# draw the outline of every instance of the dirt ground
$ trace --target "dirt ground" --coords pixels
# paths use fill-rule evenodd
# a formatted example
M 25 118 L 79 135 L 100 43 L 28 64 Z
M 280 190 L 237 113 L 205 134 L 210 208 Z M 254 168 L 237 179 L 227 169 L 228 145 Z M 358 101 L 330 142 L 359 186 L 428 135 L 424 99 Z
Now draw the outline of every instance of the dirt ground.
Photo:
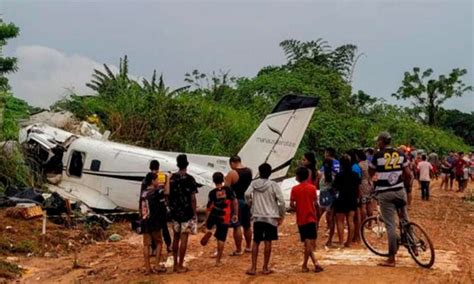
M 470 203 L 463 199 L 463 193 L 445 192 L 438 189 L 439 181 L 432 185 L 432 196 L 430 202 L 421 202 L 419 189 L 414 189 L 414 201 L 409 212 L 411 219 L 420 224 L 426 229 L 435 245 L 436 253 L 436 262 L 432 269 L 422 269 L 409 257 L 405 248 L 400 249 L 397 268 L 376 267 L 376 263 L 382 259 L 370 253 L 362 244 L 349 249 L 325 248 L 325 222 L 321 222 L 316 254 L 325 269 L 323 273 L 301 273 L 300 268 L 302 260 L 302 246 L 299 240 L 294 215 L 288 215 L 279 231 L 279 241 L 274 242 L 271 264 L 274 273 L 265 277 L 261 273 L 253 277 L 244 274 L 250 263 L 249 253 L 239 257 L 226 256 L 232 251 L 233 243 L 230 234 L 225 249 L 224 265 L 218 268 L 214 267 L 213 255 L 216 243 L 210 242 L 207 247 L 201 247 L 199 243 L 202 233 L 195 236 L 191 236 L 186 264 L 190 269 L 189 273 L 181 274 L 172 273 L 171 268 L 164 274 L 145 276 L 142 269 L 143 264 L 141 236 L 129 232 L 124 235 L 122 240 L 117 242 L 101 242 L 81 246 L 78 256 L 80 268 L 73 269 L 74 254 L 66 252 L 55 257 L 20 256 L 17 262 L 26 270 L 22 277 L 16 281 L 23 283 L 93 283 L 97 282 L 120 283 L 251 283 L 322 283 L 474 283 L 474 203 Z M 260 252 L 259 264 L 261 268 L 263 252 Z M 171 266 L 172 258 L 168 257 L 167 266 Z M 474 183 L 469 184 L 470 191 L 474 190 Z

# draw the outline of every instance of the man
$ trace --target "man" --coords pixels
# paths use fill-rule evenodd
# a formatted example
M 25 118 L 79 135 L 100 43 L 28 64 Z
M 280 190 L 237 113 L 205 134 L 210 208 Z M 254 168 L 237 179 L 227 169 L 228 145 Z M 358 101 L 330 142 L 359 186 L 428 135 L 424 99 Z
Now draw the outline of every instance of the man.
M 159 171 L 160 165 L 159 161 L 155 160 L 152 160 L 149 165 L 150 173 L 156 174 L 157 178 L 158 185 L 157 186 L 169 193 L 169 180 L 168 175 Z M 171 250 L 171 237 L 167 226 L 162 227 L 162 236 L 164 240 L 167 247 L 167 251 L 170 252 Z M 140 196 L 147 187 L 144 179 L 141 185 L 141 189 Z M 156 254 L 155 253 L 156 244 L 152 240 L 151 245 L 152 255 Z M 160 201 L 164 207 L 167 200 L 163 199 Z M 141 211 L 141 202 L 139 208 Z
M 381 212 L 388 234 L 388 240 L 389 254 L 388 259 L 378 265 L 393 267 L 397 264 L 395 258 L 398 248 L 398 243 L 396 230 L 397 224 L 395 214 L 399 212 L 399 218 L 404 219 L 408 221 L 406 206 L 407 202 L 407 194 L 403 186 L 409 186 L 410 182 L 410 176 L 407 161 L 404 154 L 390 146 L 391 142 L 391 138 L 390 134 L 386 132 L 381 132 L 377 138 L 377 143 L 379 151 L 374 155 L 372 163 L 369 164 L 371 176 L 376 175 L 375 190 L 380 206 Z
M 427 162 L 427 158 L 425 154 L 423 154 L 421 158 L 422 160 L 418 165 L 418 170 L 420 174 L 420 183 L 422 196 L 422 200 L 424 200 L 428 201 L 429 199 L 430 173 L 433 171 L 433 165 L 429 162 Z
M 276 182 L 269 180 L 272 170 L 269 164 L 265 163 L 259 166 L 259 174 L 260 178 L 252 182 L 245 194 L 245 198 L 251 209 L 253 225 L 253 234 L 252 261 L 251 268 L 245 272 L 249 275 L 256 275 L 257 257 L 260 243 L 264 241 L 264 251 L 263 274 L 267 275 L 272 272 L 269 268 L 269 263 L 272 247 L 272 241 L 278 240 L 278 231 L 277 227 L 282 224 L 285 212 L 285 203 L 282 191 Z
M 447 156 L 447 161 L 451 166 L 451 168 L 449 178 L 449 183 L 450 189 L 448 190 L 452 191 L 453 187 L 453 185 L 455 177 L 454 164 L 456 160 L 456 158 L 454 154 L 454 151 L 450 151 L 449 154 L 448 158 Z
M 231 188 L 234 192 L 237 198 L 239 205 L 239 209 L 238 211 L 239 215 L 238 222 L 232 222 L 230 227 L 233 227 L 233 233 L 236 249 L 230 256 L 238 256 L 243 254 L 242 247 L 242 226 L 243 228 L 246 244 L 245 252 L 252 252 L 251 245 L 252 236 L 250 216 L 250 210 L 245 201 L 245 192 L 248 188 L 253 178 L 252 170 L 243 165 L 240 157 L 236 155 L 231 157 L 229 161 L 231 169 L 225 178 L 225 185 Z
M 439 158 L 437 153 L 433 150 L 428 156 L 428 162 L 432 165 L 433 169 L 432 168 L 432 173 L 434 176 L 437 181 L 437 179 L 439 174 L 438 172 L 440 165 L 440 163 Z
M 174 271 L 180 273 L 188 271 L 188 270 L 184 265 L 184 259 L 187 248 L 189 234 L 197 234 L 197 228 L 196 198 L 197 188 L 197 184 L 194 178 L 187 173 L 187 167 L 189 164 L 186 155 L 182 154 L 177 156 L 177 166 L 179 170 L 178 172 L 173 174 L 170 179 L 170 193 L 169 198 L 170 214 L 173 221 L 173 232 L 174 230 L 173 247 Z
M 466 182 L 464 180 L 464 171 L 466 167 L 467 169 L 468 163 L 464 158 L 464 154 L 463 152 L 459 152 L 456 160 L 455 160 L 453 165 L 454 167 L 455 176 L 458 183 L 458 188 L 457 192 L 463 192 L 465 187 L 465 184 L 467 185 L 467 179 Z

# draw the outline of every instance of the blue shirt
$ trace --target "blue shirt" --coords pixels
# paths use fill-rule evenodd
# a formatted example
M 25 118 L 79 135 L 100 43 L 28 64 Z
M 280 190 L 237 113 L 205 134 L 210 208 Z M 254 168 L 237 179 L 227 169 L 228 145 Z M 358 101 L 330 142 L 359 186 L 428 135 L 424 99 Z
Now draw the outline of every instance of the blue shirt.
M 335 174 L 336 174 L 340 172 L 340 163 L 337 159 L 333 159 L 332 171 L 334 175 Z M 324 173 L 324 167 L 322 166 L 320 170 L 321 173 Z
M 353 164 L 352 167 L 352 171 L 356 173 L 356 175 L 357 173 L 360 179 L 362 176 L 362 170 L 358 164 Z

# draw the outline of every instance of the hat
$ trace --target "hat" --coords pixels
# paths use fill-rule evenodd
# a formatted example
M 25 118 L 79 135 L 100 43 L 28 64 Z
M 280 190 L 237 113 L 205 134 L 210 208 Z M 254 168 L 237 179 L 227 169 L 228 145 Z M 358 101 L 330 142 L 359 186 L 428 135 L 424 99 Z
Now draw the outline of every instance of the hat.
M 385 131 L 383 132 L 381 132 L 378 136 L 374 138 L 374 141 L 378 141 L 382 139 L 387 143 L 385 144 L 389 144 L 391 142 L 391 138 L 392 138 L 390 134 L 391 133 L 389 133 Z

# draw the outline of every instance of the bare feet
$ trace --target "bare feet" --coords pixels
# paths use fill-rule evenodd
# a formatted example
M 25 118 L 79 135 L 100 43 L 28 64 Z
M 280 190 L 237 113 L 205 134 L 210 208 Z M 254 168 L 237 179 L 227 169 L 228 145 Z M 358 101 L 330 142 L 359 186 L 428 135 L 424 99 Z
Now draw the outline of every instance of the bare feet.
M 378 263 L 378 266 L 389 267 L 395 267 L 396 263 L 395 265 L 395 261 L 389 260 L 388 260 Z
M 224 264 L 220 261 L 216 261 L 215 266 L 215 267 L 219 267 L 223 265 Z
M 255 276 L 256 274 L 256 270 L 252 269 L 250 269 L 246 271 L 246 274 L 251 276 Z
M 310 271 L 309 270 L 307 266 L 303 266 L 302 268 L 302 272 L 306 273 Z
M 263 274 L 266 275 L 268 275 L 274 272 L 273 270 L 266 268 L 263 269 Z
M 177 267 L 175 271 L 178 273 L 185 273 L 189 271 L 190 270 L 186 267 Z

